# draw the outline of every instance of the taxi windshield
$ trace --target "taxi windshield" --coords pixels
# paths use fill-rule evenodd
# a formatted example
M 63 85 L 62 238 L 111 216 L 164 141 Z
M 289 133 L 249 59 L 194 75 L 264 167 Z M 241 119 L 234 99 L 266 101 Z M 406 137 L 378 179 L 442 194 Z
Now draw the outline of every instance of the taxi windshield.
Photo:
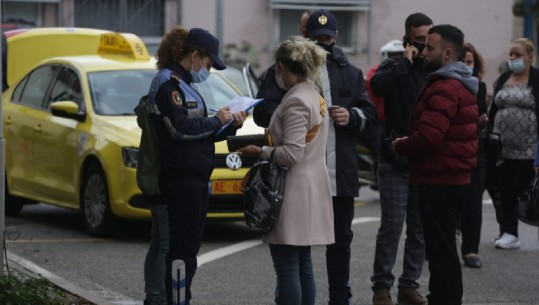
M 134 109 L 138 104 L 141 97 L 148 93 L 153 78 L 156 74 L 157 70 L 121 70 L 119 71 L 101 71 L 88 73 L 88 77 L 93 106 L 95 112 L 100 115 L 135 115 Z
M 211 73 L 211 74 L 206 80 L 206 81 L 194 84 L 197 90 L 203 98 L 207 108 L 219 109 L 229 104 L 230 100 L 234 97 L 240 95 L 232 86 L 220 76 L 215 73 Z

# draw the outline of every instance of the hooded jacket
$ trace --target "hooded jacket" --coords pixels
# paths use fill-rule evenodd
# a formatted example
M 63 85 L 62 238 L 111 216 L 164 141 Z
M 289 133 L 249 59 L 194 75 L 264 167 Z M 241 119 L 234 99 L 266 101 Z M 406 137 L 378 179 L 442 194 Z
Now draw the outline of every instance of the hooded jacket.
M 478 78 L 473 77 L 462 62 L 455 62 L 444 66 L 428 76 L 426 84 L 419 94 L 418 99 L 412 110 L 409 126 L 409 136 L 398 140 L 396 144 L 396 151 L 399 156 L 409 156 L 410 182 L 437 185 L 464 185 L 470 183 L 470 174 L 476 165 L 476 156 L 478 147 L 477 130 L 478 109 L 476 96 L 479 86 Z

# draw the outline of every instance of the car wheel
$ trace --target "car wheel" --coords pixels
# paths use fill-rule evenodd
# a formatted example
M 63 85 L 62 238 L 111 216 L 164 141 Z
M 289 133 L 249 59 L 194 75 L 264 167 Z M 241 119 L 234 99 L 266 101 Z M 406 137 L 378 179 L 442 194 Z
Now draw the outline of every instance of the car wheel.
M 5 215 L 8 216 L 17 216 L 21 211 L 24 205 L 25 201 L 23 198 L 21 198 L 14 196 L 9 193 L 8 185 L 7 184 L 7 177 L 5 177 Z
M 97 236 L 104 236 L 110 233 L 111 228 L 113 221 L 113 216 L 110 207 L 108 188 L 104 172 L 98 164 L 94 163 L 87 167 L 84 173 L 81 186 L 80 197 L 80 206 L 86 230 L 92 235 Z
M 5 201 L 5 215 L 8 216 L 17 216 L 21 211 L 24 205 L 21 201 L 17 200 L 18 198 L 11 196 L 6 192 Z

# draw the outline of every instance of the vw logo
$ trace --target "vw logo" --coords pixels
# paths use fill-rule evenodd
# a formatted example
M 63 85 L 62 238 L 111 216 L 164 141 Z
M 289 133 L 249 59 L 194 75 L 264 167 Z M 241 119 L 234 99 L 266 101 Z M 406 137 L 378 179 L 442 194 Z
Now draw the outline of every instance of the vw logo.
M 228 154 L 226 158 L 226 164 L 228 168 L 235 170 L 239 169 L 242 165 L 242 161 L 240 156 L 239 155 L 235 153 L 230 153 L 232 154 Z

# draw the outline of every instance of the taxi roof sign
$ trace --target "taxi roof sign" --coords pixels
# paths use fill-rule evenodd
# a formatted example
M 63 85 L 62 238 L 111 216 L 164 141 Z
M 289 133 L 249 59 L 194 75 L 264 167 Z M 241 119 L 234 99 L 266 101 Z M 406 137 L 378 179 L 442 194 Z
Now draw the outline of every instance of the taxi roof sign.
M 150 56 L 144 44 L 141 39 L 137 36 L 133 34 L 127 33 L 105 33 L 100 36 L 100 41 L 97 52 L 100 55 L 115 55 L 128 56 L 136 60 L 149 60 Z

